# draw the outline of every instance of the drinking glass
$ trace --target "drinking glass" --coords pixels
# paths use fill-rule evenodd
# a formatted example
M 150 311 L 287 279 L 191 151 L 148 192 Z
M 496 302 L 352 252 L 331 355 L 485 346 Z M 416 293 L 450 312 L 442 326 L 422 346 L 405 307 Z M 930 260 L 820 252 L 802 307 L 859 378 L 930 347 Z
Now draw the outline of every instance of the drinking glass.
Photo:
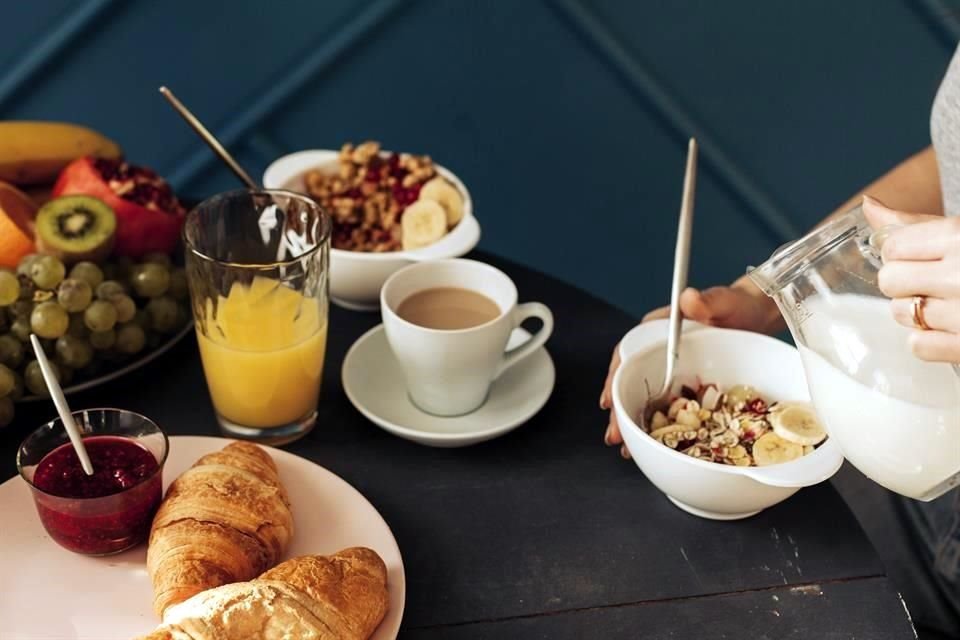
M 306 435 L 315 425 L 327 335 L 331 220 L 316 202 L 304 195 L 282 190 L 237 190 L 213 196 L 188 213 L 184 228 L 187 275 L 197 336 L 206 379 L 221 430 L 226 435 L 271 444 L 285 444 Z

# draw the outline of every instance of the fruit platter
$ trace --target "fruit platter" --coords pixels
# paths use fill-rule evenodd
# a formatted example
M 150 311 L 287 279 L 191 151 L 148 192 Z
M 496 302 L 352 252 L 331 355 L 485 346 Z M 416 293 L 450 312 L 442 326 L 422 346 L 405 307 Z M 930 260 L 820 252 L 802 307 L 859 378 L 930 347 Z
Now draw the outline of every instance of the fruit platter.
M 15 403 L 48 395 L 40 369 L 29 346 L 30 333 L 36 334 L 68 394 L 110 380 L 148 362 L 178 341 L 190 328 L 189 296 L 179 237 L 186 211 L 167 182 L 153 170 L 127 162 L 118 144 L 99 133 L 78 125 L 50 122 L 0 121 L 0 428 L 13 420 Z

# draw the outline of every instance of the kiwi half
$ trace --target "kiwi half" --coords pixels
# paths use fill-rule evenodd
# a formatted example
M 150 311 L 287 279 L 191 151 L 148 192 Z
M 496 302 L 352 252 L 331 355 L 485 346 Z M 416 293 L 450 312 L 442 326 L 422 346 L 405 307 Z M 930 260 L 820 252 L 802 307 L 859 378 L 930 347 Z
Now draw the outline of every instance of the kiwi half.
M 37 213 L 35 224 L 36 244 L 39 252 L 55 256 L 68 264 L 84 260 L 96 262 L 103 262 L 112 251 L 117 222 L 115 212 L 103 201 L 90 196 L 77 195 L 57 198 L 46 203 Z

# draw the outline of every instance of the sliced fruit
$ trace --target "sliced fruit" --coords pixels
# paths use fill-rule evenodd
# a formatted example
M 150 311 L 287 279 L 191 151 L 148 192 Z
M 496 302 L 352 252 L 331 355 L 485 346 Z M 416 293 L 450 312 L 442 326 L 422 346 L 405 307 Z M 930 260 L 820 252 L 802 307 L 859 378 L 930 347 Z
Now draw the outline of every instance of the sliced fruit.
M 823 441 L 827 436 L 826 432 L 813 409 L 808 405 L 796 403 L 780 404 L 769 414 L 768 419 L 774 432 L 783 439 L 800 445 L 811 446 L 816 445 Z
M 34 251 L 34 247 L 32 227 L 37 208 L 34 202 L 24 193 L 8 183 L 0 182 L 0 267 L 16 268 L 21 259 L 25 256 Z
M 420 191 L 419 200 L 433 200 L 442 206 L 446 214 L 446 221 L 448 228 L 454 227 L 463 217 L 463 199 L 458 190 L 440 175 L 424 183 Z
M 85 157 L 76 160 L 66 167 L 58 178 L 53 191 L 54 196 L 75 195 L 88 195 L 101 199 L 115 212 L 117 220 L 116 238 L 114 251 L 116 255 L 137 258 L 149 252 L 171 253 L 178 243 L 185 212 L 169 184 L 154 171 L 117 160 Z
M 402 217 L 402 245 L 404 250 L 412 250 L 428 246 L 443 237 L 447 231 L 446 214 L 442 206 L 433 200 L 420 200 L 408 206 L 404 211 Z
M 803 446 L 780 438 L 776 433 L 769 432 L 754 442 L 752 449 L 754 460 L 757 466 L 766 466 L 788 462 L 802 457 L 804 453 Z
M 47 184 L 53 182 L 62 169 L 75 159 L 87 155 L 108 158 L 119 158 L 122 154 L 120 146 L 92 129 L 68 123 L 33 121 L 0 121 L 0 179 L 22 185 Z
M 101 262 L 110 255 L 113 245 L 117 222 L 115 214 L 109 206 L 99 199 L 89 196 L 67 196 L 52 200 L 42 207 L 36 217 L 36 233 L 38 248 L 41 252 L 53 255 L 70 264 L 81 261 Z

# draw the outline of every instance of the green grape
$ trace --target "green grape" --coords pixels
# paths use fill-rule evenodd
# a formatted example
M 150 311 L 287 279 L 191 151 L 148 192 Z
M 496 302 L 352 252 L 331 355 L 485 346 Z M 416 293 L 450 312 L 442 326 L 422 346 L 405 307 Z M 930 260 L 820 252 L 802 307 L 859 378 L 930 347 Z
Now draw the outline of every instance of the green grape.
M 116 295 L 126 295 L 126 290 L 120 282 L 113 280 L 107 280 L 96 286 L 96 297 L 101 300 L 109 300 Z
M 69 277 L 73 279 L 82 280 L 88 283 L 93 290 L 95 288 L 104 281 L 104 274 L 100 267 L 92 262 L 86 261 L 82 261 L 75 264 L 69 272 Z
M 36 360 L 32 360 L 27 365 L 24 372 L 24 382 L 27 390 L 36 395 L 45 396 L 49 396 L 49 392 L 43 377 L 42 371 L 39 364 Z M 50 363 L 55 378 L 59 381 L 61 380 L 61 374 L 59 366 L 54 362 Z
M 16 369 L 22 362 L 24 350 L 24 344 L 11 334 L 0 335 L 0 364 Z
M 19 275 L 27 276 L 29 277 L 31 273 L 31 268 L 33 264 L 40 257 L 40 254 L 28 254 L 21 259 L 17 267 L 16 272 Z
M 0 270 L 0 306 L 7 306 L 12 304 L 18 300 L 20 295 L 20 281 L 14 273 L 4 270 Z
M 36 286 L 42 289 L 51 290 L 55 288 L 63 279 L 65 275 L 65 266 L 60 260 L 52 256 L 44 255 L 37 258 L 31 265 L 29 274 Z
M 115 306 L 117 313 L 117 322 L 124 323 L 131 321 L 134 317 L 137 311 L 136 305 L 132 298 L 126 295 L 116 295 L 109 300 Z
M 15 381 L 14 373 L 11 369 L 4 365 L 0 364 L 0 397 L 5 397 L 14 389 Z
M 102 332 L 111 330 L 114 326 L 117 320 L 117 312 L 115 306 L 110 302 L 102 300 L 97 300 L 90 305 L 84 312 L 84 320 L 87 327 L 94 332 Z
M 91 303 L 93 294 L 91 286 L 87 281 L 71 278 L 62 281 L 58 287 L 57 300 L 63 308 L 70 312 L 84 311 Z
M 23 378 L 20 373 L 14 371 L 14 387 L 8 395 L 7 397 L 16 402 L 22 398 L 24 394 L 24 383 Z
M 168 293 L 177 300 L 183 300 L 187 298 L 189 294 L 188 284 L 186 274 L 184 268 L 178 268 L 171 271 Z
M 116 338 L 115 330 L 111 329 L 106 331 L 92 332 L 89 337 L 89 340 L 92 346 L 96 350 L 106 350 L 111 348 L 115 344 Z
M 65 334 L 69 324 L 69 316 L 66 310 L 56 302 L 49 301 L 38 304 L 34 309 L 30 318 L 30 325 L 34 333 L 43 338 L 55 339 Z
M 15 413 L 13 400 L 9 397 L 0 398 L 0 428 L 8 426 L 12 421 Z
M 61 337 L 56 341 L 55 350 L 60 362 L 71 368 L 82 368 L 88 365 L 91 361 L 93 357 L 93 347 L 89 342 L 77 337 L 66 335 Z
M 136 266 L 131 273 L 131 283 L 137 295 L 146 298 L 155 298 L 162 295 L 167 291 L 170 281 L 170 274 L 168 268 L 162 265 L 151 263 Z
M 68 324 L 67 335 L 79 338 L 86 338 L 90 332 L 85 324 L 83 312 L 70 313 L 69 326 Z
M 157 264 L 169 268 L 172 263 L 170 256 L 168 254 L 160 252 L 150 252 L 145 254 L 142 259 L 142 263 L 146 264 L 147 263 Z
M 146 341 L 146 336 L 143 328 L 139 325 L 135 323 L 127 323 L 119 327 L 116 332 L 116 349 L 120 352 L 126 354 L 135 354 L 139 352 L 144 348 Z
M 31 321 L 27 318 L 17 318 L 12 324 L 10 328 L 10 334 L 14 336 L 23 343 L 29 342 L 29 337 L 32 332 L 31 327 Z
M 156 331 L 162 333 L 167 333 L 176 328 L 178 319 L 177 303 L 171 298 L 167 296 L 162 296 L 149 301 L 145 308 L 150 317 L 151 324 L 151 328 Z

